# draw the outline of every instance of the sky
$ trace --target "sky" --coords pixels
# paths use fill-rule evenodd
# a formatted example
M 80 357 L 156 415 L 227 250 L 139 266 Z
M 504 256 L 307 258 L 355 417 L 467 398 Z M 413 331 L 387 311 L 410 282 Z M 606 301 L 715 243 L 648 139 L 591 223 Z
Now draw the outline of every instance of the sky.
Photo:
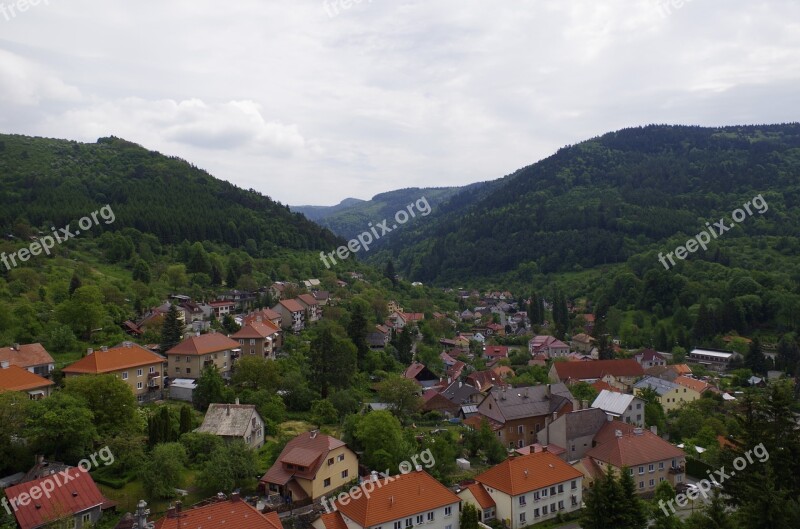
M 407 0 L 127 0 L 0 0 L 0 132 L 90 141 L 113 135 L 188 161 L 243 188 L 253 188 L 285 204 L 332 205 L 347 197 L 368 199 L 377 193 L 408 187 L 455 186 L 499 178 L 546 157 L 560 148 L 621 128 L 657 123 L 715 126 L 800 121 L 800 3 L 795 0 Z

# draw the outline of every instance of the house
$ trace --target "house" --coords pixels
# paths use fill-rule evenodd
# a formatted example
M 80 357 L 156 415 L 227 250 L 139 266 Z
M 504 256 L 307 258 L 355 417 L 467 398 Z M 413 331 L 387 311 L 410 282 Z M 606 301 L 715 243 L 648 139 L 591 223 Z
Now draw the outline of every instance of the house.
M 227 300 L 218 300 L 212 301 L 208 304 L 210 306 L 213 315 L 216 319 L 221 320 L 227 315 L 233 314 L 236 310 L 236 302 Z
M 230 338 L 239 342 L 239 346 L 242 355 L 257 355 L 262 358 L 275 359 L 275 353 L 276 347 L 274 343 L 278 341 L 280 334 L 280 328 L 276 326 L 270 321 L 253 321 L 246 324 L 230 337 Z
M 404 309 L 394 300 L 392 300 L 387 303 L 387 312 L 390 314 L 397 312 L 400 313 L 404 312 Z
M 639 495 L 651 496 L 660 482 L 667 481 L 674 487 L 685 482 L 685 453 L 681 450 L 648 430 L 616 421 L 612 421 L 605 424 L 594 438 L 596 446 L 586 452 L 586 456 L 581 463 L 587 481 L 592 482 L 610 466 L 618 473 L 625 467 L 634 478 Z
M 321 281 L 318 279 L 314 278 L 312 279 L 304 280 L 303 283 L 304 287 L 309 290 L 316 289 L 318 289 L 321 285 Z
M 376 325 L 374 331 L 367 334 L 367 342 L 370 348 L 381 349 L 385 348 L 389 344 L 391 337 L 391 330 L 389 327 L 382 325 Z
M 494 361 L 505 358 L 507 359 L 509 355 L 509 348 L 506 346 L 488 345 L 490 346 L 485 346 L 483 353 L 483 358 L 487 360 L 494 360 Z
M 539 353 L 544 353 L 549 358 L 565 357 L 570 351 L 568 345 L 552 336 L 539 335 L 533 337 L 529 342 L 529 353 L 533 356 Z
M 495 387 L 505 387 L 509 385 L 494 369 L 488 369 L 488 370 L 472 372 L 466 378 L 465 382 L 477 390 L 482 393 L 486 393 Z
M 478 406 L 480 414 L 501 425 L 499 440 L 509 448 L 521 447 L 535 443 L 538 432 L 559 416 L 573 410 L 573 402 L 571 394 L 565 385 L 560 383 L 526 387 L 510 388 L 493 388 Z
M 708 369 L 716 371 L 725 371 L 733 361 L 741 358 L 738 353 L 726 351 L 709 349 L 693 349 L 687 356 L 687 360 L 704 366 Z
M 644 369 L 633 359 L 621 359 L 617 360 L 599 360 L 588 362 L 553 362 L 549 372 L 551 382 L 566 382 L 570 383 L 583 382 L 592 383 L 598 380 L 602 380 L 612 386 L 628 392 L 638 378 L 644 375 Z
M 677 383 L 655 377 L 647 376 L 635 384 L 634 391 L 637 395 L 646 388 L 650 388 L 658 394 L 659 400 L 665 412 L 668 412 L 679 408 L 687 401 L 688 397 L 695 401 L 695 395 L 689 392 L 688 388 L 681 386 Z
M 594 446 L 593 441 L 595 436 L 603 425 L 608 421 L 608 417 L 604 411 L 597 408 L 587 408 L 564 414 L 548 424 L 546 428 L 540 430 L 537 436 L 538 443 L 546 446 L 550 449 L 555 446 L 565 449 L 563 457 L 569 463 L 582 459 L 587 451 Z
M 396 329 L 401 329 L 408 325 L 424 320 L 424 313 L 408 313 L 397 311 L 390 313 L 388 320 L 390 326 Z
M 163 388 L 162 377 L 166 374 L 164 368 L 165 360 L 163 356 L 132 342 L 123 342 L 117 346 L 110 348 L 103 347 L 99 350 L 88 349 L 86 356 L 62 369 L 65 378 L 78 376 L 112 374 L 128 384 L 140 404 L 163 399 Z
M 435 385 L 439 382 L 438 376 L 428 369 L 424 364 L 415 361 L 403 372 L 402 377 L 413 380 L 424 388 L 429 388 Z
M 679 376 L 674 379 L 675 383 L 683 387 L 682 396 L 685 402 L 690 402 L 702 398 L 703 393 L 712 389 L 712 386 L 707 382 L 693 378 L 684 376 Z
M 99 521 L 104 511 L 115 507 L 116 503 L 109 500 L 103 495 L 89 473 L 77 467 L 69 467 L 62 471 L 21 483 L 5 489 L 5 496 L 12 502 L 14 514 L 20 529 L 39 529 L 59 521 L 74 529 L 90 529 Z M 42 490 L 52 492 L 43 495 Z
M 457 380 L 455 380 L 441 391 L 441 395 L 451 402 L 457 405 L 477 404 L 484 398 L 479 391 L 472 386 Z
M 579 510 L 582 504 L 583 474 L 552 453 L 544 450 L 527 455 L 509 458 L 475 477 L 476 482 L 486 491 L 496 505 L 496 518 L 504 522 L 505 526 L 511 529 L 519 529 L 536 523 Z M 471 492 L 460 497 L 466 501 L 472 501 L 468 498 L 475 495 Z M 483 510 L 479 501 L 475 504 L 479 511 Z
M 197 386 L 196 380 L 176 378 L 170 381 L 169 386 L 169 398 L 175 400 L 179 400 L 192 403 L 193 401 L 194 390 L 196 390 Z
M 331 501 L 332 510 L 328 519 L 319 520 L 316 529 L 377 529 L 408 528 L 425 525 L 431 529 L 460 529 L 460 498 L 423 470 L 419 469 L 383 480 L 373 473 L 368 479 L 374 481 L 372 491 L 368 494 L 360 493 L 370 484 L 362 484 L 362 489 L 355 493 L 346 496 L 343 501 Z
M 250 448 L 257 449 L 263 446 L 265 433 L 264 426 L 264 421 L 256 409 L 255 405 L 239 405 L 238 398 L 236 404 L 227 404 L 211 403 L 205 415 L 203 423 L 195 432 L 212 434 L 221 437 L 226 441 L 241 440 Z
M 278 494 L 283 498 L 291 498 L 293 502 L 309 499 L 315 500 L 340 488 L 358 477 L 358 462 L 356 454 L 341 440 L 315 431 L 302 433 L 288 442 L 273 465 L 261 479 L 259 487 L 268 494 Z
M 5 360 L 0 363 L 0 393 L 9 391 L 14 392 L 22 392 L 27 394 L 31 400 L 38 400 L 50 396 L 56 384 L 48 379 L 33 373 L 16 365 L 9 365 Z
M 287 289 L 297 288 L 297 286 L 292 283 L 282 282 L 274 282 L 269 288 L 269 293 L 271 297 L 278 300 L 282 300 L 286 298 L 286 293 Z
M 183 301 L 179 306 L 184 311 L 184 315 L 187 324 L 196 321 L 201 321 L 205 319 L 211 315 L 206 313 L 200 305 L 191 301 Z
M 645 403 L 642 399 L 630 394 L 602 390 L 591 405 L 592 408 L 597 408 L 603 410 L 607 415 L 611 419 L 617 420 L 640 427 L 645 427 L 645 420 L 644 411 Z
M 456 416 L 462 407 L 458 404 L 453 402 L 443 395 L 436 386 L 429 389 L 423 392 L 422 397 L 423 402 L 422 409 L 427 412 L 434 411 L 439 412 L 448 417 Z
M 44 377 L 49 377 L 55 368 L 55 364 L 53 358 L 40 343 L 24 344 L 13 343 L 13 346 L 0 348 L 0 363 L 6 362 L 11 366 L 17 366 L 37 375 Z
M 482 484 L 476 482 L 468 485 L 463 489 L 458 492 L 458 496 L 462 499 L 463 502 L 469 503 L 476 507 L 478 511 L 478 518 L 479 522 L 485 523 L 496 519 L 496 508 L 497 506 L 495 501 Z
M 575 350 L 584 353 L 589 353 L 595 345 L 596 339 L 584 333 L 580 333 L 572 337 L 572 339 L 570 342 L 571 347 Z
M 253 321 L 259 321 L 264 322 L 268 321 L 280 328 L 282 325 L 282 317 L 280 313 L 269 308 L 264 308 L 249 313 L 244 316 L 242 320 L 244 325 Z
M 281 315 L 281 327 L 285 330 L 290 330 L 296 334 L 305 328 L 305 318 L 306 316 L 305 309 L 296 299 L 289 299 L 281 301 L 271 309 Z
M 315 298 L 320 306 L 327 306 L 330 301 L 330 292 L 326 291 L 317 290 L 312 292 L 313 297 Z
M 465 309 L 459 316 L 459 318 L 463 321 L 473 321 L 475 318 L 475 314 L 468 309 Z
M 156 521 L 152 529 L 208 529 L 217 528 L 240 529 L 284 529 L 277 512 L 262 513 L 248 503 L 241 500 L 238 493 L 232 493 L 229 500 L 223 495 L 192 508 L 183 510 L 181 502 L 177 502 L 174 507 L 169 508 L 166 516 Z M 149 527 L 146 523 L 139 523 L 138 527 Z M 146 512 L 141 514 L 146 517 Z
M 167 375 L 174 378 L 182 378 L 199 379 L 204 367 L 215 366 L 225 379 L 229 377 L 232 365 L 241 352 L 240 344 L 236 341 L 221 334 L 213 332 L 206 334 L 200 334 L 190 337 L 166 352 L 168 364 Z
M 322 318 L 322 312 L 320 304 L 312 294 L 301 294 L 295 299 L 303 308 L 306 312 L 307 316 L 307 321 L 311 323 L 315 322 Z
M 644 349 L 632 357 L 645 369 L 648 369 L 654 367 L 667 365 L 667 361 L 665 357 L 659 353 L 651 349 Z

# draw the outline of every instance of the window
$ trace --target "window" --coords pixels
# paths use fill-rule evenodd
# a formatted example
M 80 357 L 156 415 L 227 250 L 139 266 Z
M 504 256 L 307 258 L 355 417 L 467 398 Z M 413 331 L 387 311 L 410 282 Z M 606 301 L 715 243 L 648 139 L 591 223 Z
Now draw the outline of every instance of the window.
M 655 485 L 655 481 L 654 479 L 650 479 L 649 481 L 649 485 L 650 487 L 654 487 Z
M 577 499 L 575 495 L 574 494 L 571 498 L 571 505 L 573 506 L 577 506 Z
M 154 366 L 150 366 L 149 368 L 149 372 L 150 374 L 154 374 L 155 372 L 155 368 Z
M 535 491 L 533 495 L 534 499 L 534 501 L 538 501 L 540 499 L 540 495 L 539 491 Z
M 632 477 L 634 474 L 634 473 L 633 469 L 629 469 L 629 472 Z
M 664 462 L 659 462 L 659 470 L 664 470 Z
M 637 414 L 637 421 L 641 421 L 642 420 L 642 416 L 641 414 Z
M 556 494 L 556 487 L 554 486 L 553 485 L 550 489 L 550 495 L 552 496 Z
M 181 373 L 181 369 L 180 367 L 176 367 L 175 370 L 176 374 L 180 374 Z
M 575 445 L 571 445 L 571 451 L 573 451 L 573 453 L 576 449 Z
M 394 529 L 402 529 L 402 522 L 400 521 L 395 521 L 393 525 Z
M 85 526 L 89 526 L 87 525 L 91 523 L 91 513 L 84 513 L 82 516 L 82 525 Z
M 186 374 L 190 374 L 191 372 L 191 368 L 186 368 Z
M 325 488 L 330 487 L 331 483 L 331 478 L 326 478 L 324 481 L 324 486 Z
M 551 513 L 555 513 L 556 511 L 556 504 L 555 502 L 550 505 L 550 511 Z
M 644 466 L 639 466 L 639 469 L 638 470 L 640 475 L 643 474 L 644 474 Z
M 648 469 L 651 473 L 655 471 L 655 465 L 653 464 L 649 464 Z
M 334 464 L 334 458 L 329 458 L 327 463 L 329 467 L 330 466 Z
M 564 503 L 564 501 L 559 501 L 558 504 L 558 508 L 559 510 L 563 510 L 565 508 Z
M 519 505 L 522 506 L 526 505 L 526 499 L 525 495 L 521 495 L 520 497 L 519 495 Z
M 138 370 L 137 368 L 137 377 L 139 377 L 143 376 L 143 369 L 139 368 Z
M 122 378 L 123 380 L 127 380 L 128 378 L 128 372 L 126 371 L 122 373 Z
M 434 513 L 435 512 L 431 511 L 427 513 L 427 521 L 429 522 L 433 522 L 434 520 Z
M 416 524 L 419 525 L 423 524 L 423 515 L 417 515 L 416 518 Z
M 663 476 L 659 478 L 659 483 L 663 482 L 664 480 L 665 482 L 665 478 Z
M 405 522 L 405 526 L 406 528 L 410 528 L 413 527 L 413 519 L 411 518 L 406 518 Z
M 564 486 L 563 484 L 559 484 L 558 487 L 558 491 L 559 493 L 563 493 L 564 491 Z
M 535 518 L 538 518 L 540 515 L 540 510 L 541 509 L 537 508 L 535 509 L 533 514 Z
M 576 490 L 577 488 L 577 482 L 576 480 L 572 480 L 571 483 L 571 490 Z
M 519 431 L 516 433 L 520 434 L 522 434 L 524 433 L 524 429 L 523 425 L 519 425 L 517 429 Z
M 186 355 L 185 360 L 188 364 L 190 362 L 190 358 L 191 357 L 187 356 Z
M 637 403 L 637 409 L 641 409 L 642 408 L 642 404 L 641 403 Z
M 640 481 L 639 484 L 639 488 L 642 489 L 644 488 L 644 481 Z
M 523 512 L 519 514 L 519 520 L 521 523 L 525 523 L 526 521 L 526 514 L 527 513 Z
M 345 470 L 341 472 L 341 477 L 343 478 L 347 478 L 348 476 L 348 469 L 345 469 Z
M 139 390 L 143 389 L 143 383 L 141 382 L 137 382 L 137 389 Z
M 547 506 L 543 506 L 542 509 L 542 515 L 545 516 L 548 514 L 548 508 Z
M 340 454 L 337 459 L 339 462 L 344 461 L 345 457 L 345 455 L 344 454 Z
M 546 498 L 548 495 L 548 491 L 546 488 L 542 490 L 541 493 L 542 498 Z
M 256 344 L 256 340 L 254 339 L 250 339 L 250 345 L 254 345 Z
M 451 506 L 447 506 L 444 510 L 444 516 L 447 517 L 451 516 L 452 514 L 452 508 Z

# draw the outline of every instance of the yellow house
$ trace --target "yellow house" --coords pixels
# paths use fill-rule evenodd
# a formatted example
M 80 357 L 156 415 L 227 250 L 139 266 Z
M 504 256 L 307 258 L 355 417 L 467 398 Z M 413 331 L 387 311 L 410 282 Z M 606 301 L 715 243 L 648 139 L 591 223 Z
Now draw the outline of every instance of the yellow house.
M 199 379 L 205 366 L 215 366 L 224 378 L 228 378 L 233 364 L 241 351 L 240 343 L 220 333 L 213 332 L 190 337 L 166 352 L 168 363 L 167 375 L 174 378 Z
M 86 356 L 74 363 L 62 369 L 65 378 L 87 375 L 113 374 L 128 384 L 139 402 L 149 402 L 162 399 L 163 390 L 162 378 L 165 358 L 132 342 L 124 342 L 119 345 L 110 349 L 105 347 L 98 351 L 89 348 Z
M 260 486 L 266 494 L 278 494 L 285 498 L 290 497 L 294 502 L 310 499 L 315 500 L 323 495 L 327 495 L 358 478 L 358 462 L 356 454 L 341 440 L 322 434 L 315 430 L 297 436 L 288 443 L 274 464 L 260 480 Z
M 639 381 L 634 387 L 635 394 L 638 395 L 646 388 L 650 388 L 656 391 L 659 396 L 659 401 L 666 412 L 678 409 L 686 403 L 696 400 L 701 397 L 700 386 L 705 386 L 704 392 L 709 386 L 706 383 L 685 377 L 677 377 L 674 383 L 672 382 L 654 377 L 648 376 Z M 679 379 L 683 379 L 679 384 Z

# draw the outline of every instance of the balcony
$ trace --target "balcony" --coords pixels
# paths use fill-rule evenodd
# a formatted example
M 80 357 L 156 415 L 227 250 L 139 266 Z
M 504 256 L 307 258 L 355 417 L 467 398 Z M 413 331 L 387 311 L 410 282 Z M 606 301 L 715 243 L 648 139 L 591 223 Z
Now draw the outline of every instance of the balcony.
M 160 377 L 160 372 L 156 371 L 157 372 L 148 373 L 148 379 L 152 379 Z
M 203 362 L 203 366 L 205 367 L 214 365 L 214 361 L 212 360 L 207 360 Z
M 681 474 L 685 473 L 685 466 L 683 465 L 679 465 L 674 467 L 670 467 L 668 471 L 669 474 Z
M 152 392 L 160 389 L 160 385 L 156 384 L 148 384 L 148 391 Z

